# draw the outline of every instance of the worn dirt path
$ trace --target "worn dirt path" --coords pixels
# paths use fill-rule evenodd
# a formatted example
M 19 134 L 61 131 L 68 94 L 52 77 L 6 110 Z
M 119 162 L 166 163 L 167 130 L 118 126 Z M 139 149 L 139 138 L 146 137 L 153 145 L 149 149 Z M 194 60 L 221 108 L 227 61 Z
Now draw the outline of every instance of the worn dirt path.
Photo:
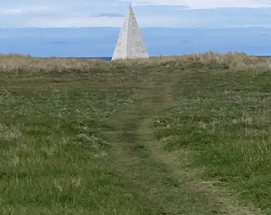
M 110 136 L 114 142 L 111 155 L 114 167 L 126 178 L 128 182 L 127 186 L 143 198 L 150 207 L 154 214 L 224 214 L 243 215 L 260 214 L 256 209 L 238 205 L 236 199 L 228 194 L 226 189 L 216 186 L 214 181 L 201 181 L 197 170 L 188 169 L 185 164 L 186 157 L 190 155 L 188 151 L 168 152 L 163 149 L 163 144 L 154 138 L 152 127 L 154 117 L 174 104 L 171 95 L 174 81 L 178 79 L 178 74 L 172 75 L 171 78 L 167 83 L 151 82 L 146 85 L 146 88 L 137 90 L 140 98 L 137 104 L 137 108 L 133 110 L 128 110 L 114 116 L 110 121 L 118 131 Z M 157 78 L 163 81 L 163 77 Z

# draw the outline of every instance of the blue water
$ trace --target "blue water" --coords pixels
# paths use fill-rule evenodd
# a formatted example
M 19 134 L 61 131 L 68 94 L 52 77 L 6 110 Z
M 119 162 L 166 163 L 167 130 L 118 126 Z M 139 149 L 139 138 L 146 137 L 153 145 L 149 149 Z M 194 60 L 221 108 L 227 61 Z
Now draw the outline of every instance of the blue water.
M 101 56 L 108 60 L 107 56 L 112 56 L 119 33 L 120 28 L 48 28 L 44 29 L 36 28 L 23 28 L 19 29 L 0 29 L 0 52 L 5 54 L 12 53 L 17 53 L 39 57 L 49 57 L 53 56 L 60 57 L 92 57 Z M 233 51 L 243 52 L 252 55 L 271 56 L 271 28 L 236 28 L 206 29 L 190 29 L 168 28 L 142 28 L 141 31 L 150 56 L 193 54 L 211 51 L 222 53 Z
M 98 57 L 96 58 L 102 60 L 107 61 L 111 61 L 112 57 Z

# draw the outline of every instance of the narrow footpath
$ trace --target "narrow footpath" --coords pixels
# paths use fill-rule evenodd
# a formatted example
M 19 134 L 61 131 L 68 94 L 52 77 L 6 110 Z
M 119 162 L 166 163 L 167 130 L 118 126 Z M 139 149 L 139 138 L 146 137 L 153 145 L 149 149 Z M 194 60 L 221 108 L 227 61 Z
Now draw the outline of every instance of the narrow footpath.
M 171 74 L 171 79 L 166 83 L 152 82 L 146 83 L 146 88 L 142 88 L 136 91 L 140 98 L 137 104 L 137 108 L 133 110 L 128 110 L 116 115 L 111 120 L 111 124 L 118 130 L 112 136 L 113 145 L 111 154 L 113 165 L 125 178 L 128 182 L 127 186 L 138 195 L 142 197 L 152 210 L 154 214 L 184 214 L 188 215 L 205 214 L 221 214 L 246 215 L 259 214 L 256 210 L 238 205 L 233 197 L 228 194 L 227 190 L 221 188 L 215 185 L 215 182 L 200 180 L 198 171 L 189 169 L 185 165 L 185 159 L 190 153 L 186 151 L 168 152 L 163 149 L 163 144 L 154 138 L 152 126 L 153 121 L 156 116 L 174 104 L 171 95 L 174 81 L 178 80 L 178 75 Z M 163 76 L 157 79 L 163 80 Z

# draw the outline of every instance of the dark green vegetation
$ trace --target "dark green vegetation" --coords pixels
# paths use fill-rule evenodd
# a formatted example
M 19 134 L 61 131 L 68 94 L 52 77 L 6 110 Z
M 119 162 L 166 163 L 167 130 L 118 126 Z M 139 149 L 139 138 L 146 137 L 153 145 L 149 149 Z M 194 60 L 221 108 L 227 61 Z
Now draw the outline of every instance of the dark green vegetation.
M 1 64 L 0 79 L 0 214 L 26 214 L 70 214 L 74 215 L 89 214 L 252 214 L 271 214 L 271 77 L 270 62 L 236 54 L 226 56 L 195 56 L 185 59 L 168 59 L 152 62 L 132 62 L 114 63 L 90 62 L 88 66 L 63 66 L 59 69 L 52 66 L 48 69 L 24 66 L 7 69 Z M 238 58 L 238 66 L 233 58 Z

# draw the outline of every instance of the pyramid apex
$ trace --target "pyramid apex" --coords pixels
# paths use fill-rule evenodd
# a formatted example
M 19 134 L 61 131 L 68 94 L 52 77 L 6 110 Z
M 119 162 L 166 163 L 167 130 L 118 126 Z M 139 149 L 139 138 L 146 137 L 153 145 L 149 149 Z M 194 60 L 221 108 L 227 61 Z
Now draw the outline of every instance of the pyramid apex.
M 139 58 L 149 58 L 149 56 L 142 37 L 135 15 L 132 8 L 131 4 L 129 4 L 129 6 L 123 25 L 116 45 L 115 50 L 113 54 L 112 61 L 118 59 Z

